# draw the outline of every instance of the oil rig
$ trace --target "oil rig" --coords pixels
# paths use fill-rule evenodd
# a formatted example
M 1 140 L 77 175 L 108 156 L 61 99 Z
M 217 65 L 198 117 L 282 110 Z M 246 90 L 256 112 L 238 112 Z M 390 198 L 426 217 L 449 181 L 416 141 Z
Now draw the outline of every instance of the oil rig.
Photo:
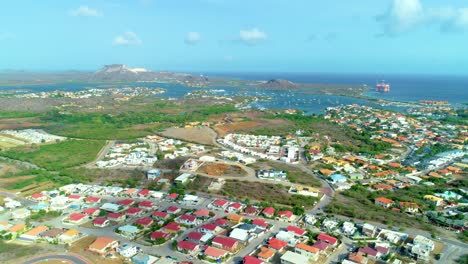
M 390 92 L 390 84 L 386 83 L 384 82 L 386 81 L 381 81 L 381 82 L 376 84 L 376 91 L 379 92 Z

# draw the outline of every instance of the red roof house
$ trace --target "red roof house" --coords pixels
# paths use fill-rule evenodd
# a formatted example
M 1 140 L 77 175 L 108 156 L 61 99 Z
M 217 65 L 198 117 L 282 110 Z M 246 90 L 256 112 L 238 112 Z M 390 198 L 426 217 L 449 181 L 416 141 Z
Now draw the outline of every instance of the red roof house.
M 272 218 L 274 216 L 275 210 L 273 207 L 267 207 L 263 209 L 262 213 L 265 217 Z
M 238 241 L 235 239 L 227 237 L 223 237 L 217 236 L 212 241 L 212 245 L 232 252 L 236 250 L 238 246 Z
M 322 233 L 318 235 L 317 240 L 320 241 L 325 242 L 331 245 L 335 245 L 337 243 L 338 239 L 329 235 L 325 234 L 326 233 Z

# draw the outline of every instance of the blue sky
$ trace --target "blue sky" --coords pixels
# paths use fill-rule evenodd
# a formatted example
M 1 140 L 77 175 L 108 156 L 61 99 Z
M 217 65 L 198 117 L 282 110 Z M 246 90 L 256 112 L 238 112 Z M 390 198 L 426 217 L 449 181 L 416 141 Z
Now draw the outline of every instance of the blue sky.
M 134 67 L 144 67 L 156 70 L 195 71 L 315 72 L 410 73 L 468 74 L 468 1 L 444 0 L 329 0 L 325 1 L 313 0 L 43 0 L 2 1 L 0 12 L 0 69 L 55 70 L 75 69 L 80 70 L 95 70 L 105 64 L 122 63 Z

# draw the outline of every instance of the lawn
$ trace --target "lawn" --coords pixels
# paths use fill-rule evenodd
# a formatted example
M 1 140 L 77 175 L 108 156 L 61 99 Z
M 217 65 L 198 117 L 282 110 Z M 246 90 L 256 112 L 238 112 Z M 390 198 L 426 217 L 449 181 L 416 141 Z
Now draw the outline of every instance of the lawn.
M 105 141 L 91 140 L 66 140 L 55 144 L 24 146 L 18 147 L 5 151 L 0 152 L 0 155 L 3 156 L 14 159 L 29 162 L 35 164 L 48 170 L 61 170 L 67 168 L 85 164 L 94 160 L 99 152 L 105 144 Z

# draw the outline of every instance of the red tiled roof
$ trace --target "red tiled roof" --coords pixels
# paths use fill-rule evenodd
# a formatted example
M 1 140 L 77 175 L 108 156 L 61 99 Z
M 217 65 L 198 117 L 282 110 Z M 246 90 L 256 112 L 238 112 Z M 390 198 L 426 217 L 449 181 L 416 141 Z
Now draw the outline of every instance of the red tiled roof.
M 243 264 L 262 264 L 265 262 L 261 260 L 252 256 L 248 255 L 243 258 Z
M 89 197 L 88 197 L 84 200 L 87 202 L 91 202 L 95 203 L 100 201 L 101 199 L 98 197 L 91 196 Z
M 82 198 L 80 195 L 70 195 L 69 194 L 68 199 L 74 200 L 78 200 Z
M 266 228 L 268 224 L 265 220 L 261 219 L 254 219 L 253 221 L 252 219 L 252 224 L 255 225 L 260 226 Z
M 169 198 L 174 200 L 178 198 L 179 194 L 175 193 L 172 193 L 168 195 L 168 199 Z
M 291 211 L 280 211 L 278 214 L 279 217 L 283 217 L 290 218 L 294 215 L 293 214 Z
M 147 189 L 142 189 L 144 190 L 141 190 L 138 194 L 142 196 L 146 196 L 150 194 L 148 193 L 151 192 Z
M 303 236 L 306 232 L 307 231 L 296 226 L 288 226 L 287 229 L 288 232 L 292 232 L 300 236 Z
M 200 227 L 206 230 L 214 231 L 217 227 L 217 225 L 210 223 L 206 223 L 208 224 L 204 224 Z
M 328 245 L 328 243 L 323 242 L 319 241 L 315 243 L 314 243 L 313 247 L 318 248 L 319 250 L 323 250 L 322 251 L 327 249 Z
M 165 227 L 164 225 L 164 229 L 174 231 L 179 231 L 180 229 L 180 227 L 178 223 L 172 222 L 170 223 L 168 223 Z
M 231 203 L 228 207 L 230 208 L 239 209 L 242 207 L 242 204 L 237 202 L 232 204 Z
M 244 212 L 248 214 L 252 214 L 256 213 L 258 209 L 255 207 L 251 206 L 247 206 L 244 210 Z
M 135 223 L 145 226 L 149 225 L 153 223 L 153 219 L 149 217 L 144 217 L 142 218 L 141 218 L 135 221 Z
M 106 218 L 102 217 L 98 217 L 93 220 L 93 224 L 98 225 L 102 225 L 107 221 L 109 221 Z
M 167 217 L 168 214 L 166 212 L 156 211 L 152 213 L 153 217 L 162 218 L 163 218 L 163 219 Z
M 113 212 L 107 214 L 107 218 L 116 219 L 117 219 L 123 216 L 123 214 L 117 213 L 111 213 Z
M 267 207 L 263 209 L 262 213 L 265 214 L 273 215 L 275 211 L 276 210 L 272 207 Z
M 203 233 L 199 232 L 194 232 L 196 231 L 192 232 L 188 234 L 188 238 L 193 240 L 198 241 L 203 237 Z
M 218 244 L 222 245 L 223 247 L 232 248 L 237 244 L 237 240 L 233 239 L 234 238 L 225 237 L 221 237 L 217 236 L 219 237 L 215 237 L 212 242 Z
M 87 208 L 83 210 L 83 213 L 86 214 L 91 215 L 97 212 L 98 211 L 100 210 L 97 208 Z
M 214 223 L 219 226 L 225 226 L 228 222 L 227 220 L 222 218 L 217 218 L 219 219 L 216 219 Z
M 205 209 L 200 209 L 196 211 L 192 214 L 198 217 L 204 217 L 209 216 L 210 211 Z
M 44 194 L 40 193 L 35 193 L 31 195 L 31 198 L 35 199 L 39 199 L 44 197 Z
M 375 198 L 375 200 L 385 204 L 392 204 L 393 202 L 393 201 L 387 198 L 383 197 L 377 197 L 379 198 Z
M 369 247 L 365 247 L 363 248 L 359 248 L 358 252 L 361 252 L 365 254 L 370 256 L 374 256 L 374 257 L 376 256 L 378 252 L 374 249 Z
M 196 217 L 192 215 L 185 214 L 181 216 L 180 215 L 179 220 L 183 220 L 191 222 L 194 222 L 196 219 Z
M 214 201 L 213 204 L 217 206 L 223 207 L 224 206 L 228 203 L 228 201 L 223 199 L 218 199 Z
M 208 256 L 210 256 L 216 258 L 216 259 L 221 257 L 227 254 L 227 252 L 223 250 L 216 248 L 208 246 L 205 250 L 204 254 Z
M 167 208 L 166 211 L 171 212 L 175 212 L 179 210 L 179 208 L 175 206 L 171 206 Z
M 169 236 L 169 234 L 164 232 L 158 231 L 154 231 L 156 232 L 152 232 L 150 235 L 150 239 L 152 239 L 165 238 Z
M 117 201 L 117 204 L 125 206 L 128 206 L 134 203 L 135 201 L 131 199 L 122 199 L 124 200 Z
M 144 200 L 146 201 L 142 201 L 137 205 L 140 207 L 148 207 L 146 208 L 150 207 L 149 208 L 153 207 L 153 203 L 150 201 L 148 201 Z
M 282 240 L 275 238 L 270 238 L 268 242 L 268 246 L 276 250 L 280 250 L 284 248 L 288 243 Z
M 85 214 L 77 213 L 73 213 L 69 215 L 69 220 L 74 221 L 79 221 L 85 217 L 87 216 Z
M 192 251 L 196 249 L 198 245 L 198 244 L 188 241 L 179 241 L 177 245 L 177 247 L 185 250 Z
M 129 208 L 126 212 L 126 213 L 131 215 L 140 213 L 141 211 L 142 213 L 142 209 L 140 208 L 134 207 Z
M 337 242 L 337 238 L 331 236 L 324 233 L 322 233 L 318 235 L 317 240 L 326 242 L 333 245 Z

